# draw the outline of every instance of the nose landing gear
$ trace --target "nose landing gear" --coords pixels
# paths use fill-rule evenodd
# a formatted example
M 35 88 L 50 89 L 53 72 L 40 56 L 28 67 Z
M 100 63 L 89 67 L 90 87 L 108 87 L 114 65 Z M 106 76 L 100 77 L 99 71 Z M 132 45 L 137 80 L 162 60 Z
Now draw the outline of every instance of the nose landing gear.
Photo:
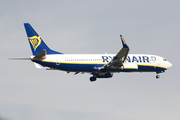
M 156 75 L 156 78 L 159 79 L 160 77 L 160 75 Z
M 156 75 L 157 73 L 156 78 L 157 79 L 161 78 L 160 77 L 159 73 L 162 73 L 166 71 L 156 71 Z

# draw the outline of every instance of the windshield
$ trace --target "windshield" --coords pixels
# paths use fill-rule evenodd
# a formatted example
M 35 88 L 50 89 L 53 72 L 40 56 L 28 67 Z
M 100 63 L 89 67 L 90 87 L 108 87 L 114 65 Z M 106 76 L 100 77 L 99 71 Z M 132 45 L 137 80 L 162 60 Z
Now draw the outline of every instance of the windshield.
M 165 61 L 166 61 L 166 59 L 162 59 Z

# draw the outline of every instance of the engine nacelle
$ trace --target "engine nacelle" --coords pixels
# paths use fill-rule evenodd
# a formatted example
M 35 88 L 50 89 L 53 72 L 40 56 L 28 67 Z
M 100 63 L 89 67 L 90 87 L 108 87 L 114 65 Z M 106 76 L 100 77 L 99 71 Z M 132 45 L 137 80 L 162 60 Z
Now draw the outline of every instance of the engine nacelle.
M 98 78 L 111 78 L 113 75 L 113 73 L 111 73 L 107 72 L 109 73 L 98 73 L 94 75 Z

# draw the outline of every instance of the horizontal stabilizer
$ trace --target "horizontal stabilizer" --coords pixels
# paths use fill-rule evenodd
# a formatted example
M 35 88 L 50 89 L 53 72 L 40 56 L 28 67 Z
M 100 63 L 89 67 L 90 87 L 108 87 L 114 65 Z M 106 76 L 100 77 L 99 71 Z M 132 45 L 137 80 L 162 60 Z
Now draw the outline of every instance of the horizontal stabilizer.
M 29 58 L 7 58 L 10 60 L 32 60 Z
M 44 67 L 43 66 L 39 64 L 34 62 L 36 68 L 46 68 Z

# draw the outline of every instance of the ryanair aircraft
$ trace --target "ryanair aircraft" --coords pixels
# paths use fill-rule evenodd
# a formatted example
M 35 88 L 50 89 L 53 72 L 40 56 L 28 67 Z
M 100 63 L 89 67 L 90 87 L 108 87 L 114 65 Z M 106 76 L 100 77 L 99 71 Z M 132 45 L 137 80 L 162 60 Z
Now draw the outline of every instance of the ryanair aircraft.
M 157 73 L 156 78 L 160 77 L 158 74 L 164 72 L 173 65 L 164 58 L 159 56 L 146 54 L 128 54 L 130 49 L 121 35 L 120 36 L 122 43 L 123 46 L 121 50 L 116 54 L 66 54 L 52 50 L 48 47 L 42 39 L 32 27 L 29 23 L 24 23 L 24 24 L 32 52 L 33 56 L 30 57 L 30 60 L 34 63 L 37 68 L 45 68 L 48 70 L 59 70 L 66 71 L 66 73 L 74 72 L 75 75 L 79 73 L 87 73 L 91 74 L 90 80 L 91 82 L 96 81 L 97 78 L 111 78 L 113 75 L 113 73 L 126 72 L 153 72 Z

